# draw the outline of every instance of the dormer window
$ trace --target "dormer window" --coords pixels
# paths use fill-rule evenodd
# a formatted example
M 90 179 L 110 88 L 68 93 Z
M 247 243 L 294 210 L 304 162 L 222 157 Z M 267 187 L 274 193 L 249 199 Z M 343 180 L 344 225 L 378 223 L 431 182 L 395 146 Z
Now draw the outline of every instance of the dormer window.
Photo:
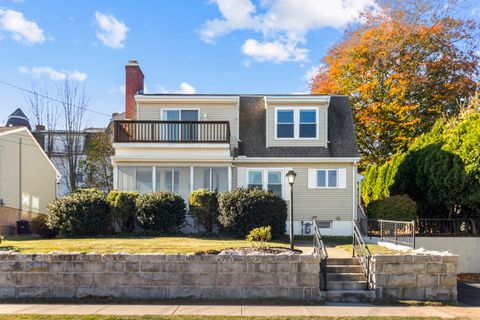
M 277 107 L 275 110 L 275 138 L 280 140 L 285 139 L 318 139 L 318 124 L 319 120 L 318 113 L 318 108 L 314 107 Z

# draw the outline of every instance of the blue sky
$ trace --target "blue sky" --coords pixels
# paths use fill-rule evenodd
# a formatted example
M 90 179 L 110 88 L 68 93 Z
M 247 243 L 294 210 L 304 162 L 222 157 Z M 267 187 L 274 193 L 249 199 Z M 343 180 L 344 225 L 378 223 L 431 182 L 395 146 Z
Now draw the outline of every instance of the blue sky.
M 125 0 L 84 1 L 76 0 L 0 0 L 0 79 L 28 89 L 34 83 L 39 87 L 49 87 L 50 95 L 55 96 L 54 88 L 68 72 L 69 78 L 84 84 L 90 97 L 89 108 L 108 114 L 124 110 L 123 84 L 124 80 L 124 66 L 130 58 L 138 60 L 145 75 L 145 82 L 148 92 L 247 93 L 288 93 L 308 91 L 306 78 L 317 65 L 330 46 L 341 37 L 343 28 L 355 19 L 357 12 L 372 5 L 374 0 L 174 0 L 129 1 Z M 0 125 L 4 124 L 9 113 L 19 106 L 29 113 L 24 93 L 0 84 Z M 91 126 L 106 126 L 109 118 L 87 113 Z

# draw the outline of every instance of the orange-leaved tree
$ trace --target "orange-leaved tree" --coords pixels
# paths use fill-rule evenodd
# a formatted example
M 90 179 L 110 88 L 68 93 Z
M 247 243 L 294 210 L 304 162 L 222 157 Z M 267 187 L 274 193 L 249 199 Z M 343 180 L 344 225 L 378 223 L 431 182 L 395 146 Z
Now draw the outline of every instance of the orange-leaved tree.
M 310 82 L 312 93 L 349 95 L 350 97 L 360 151 L 365 164 L 383 162 L 391 154 L 399 150 L 405 150 L 412 138 L 429 130 L 438 117 L 454 115 L 458 112 L 458 102 L 467 98 L 475 91 L 479 65 L 477 53 L 478 27 L 475 22 L 451 17 L 448 13 L 442 15 L 439 8 L 428 7 L 426 2 L 417 1 L 414 6 L 390 5 L 380 6 L 377 10 L 363 13 L 359 24 L 345 32 L 343 39 L 334 45 L 323 59 L 322 65 Z

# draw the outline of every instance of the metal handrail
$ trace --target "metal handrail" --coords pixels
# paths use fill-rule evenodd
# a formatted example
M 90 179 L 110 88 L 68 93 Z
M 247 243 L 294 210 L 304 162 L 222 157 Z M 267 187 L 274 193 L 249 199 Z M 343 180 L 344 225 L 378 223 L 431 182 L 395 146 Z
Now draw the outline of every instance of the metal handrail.
M 366 219 L 360 219 L 360 229 L 363 235 L 371 237 L 379 237 L 383 241 L 387 241 L 399 246 L 399 244 L 413 248 L 415 248 L 415 237 L 416 223 L 414 220 L 410 221 L 405 221 Z M 366 225 L 366 231 L 364 228 Z
M 113 120 L 114 138 L 114 142 L 137 142 L 170 143 L 230 143 L 230 121 L 180 121 L 174 120 L 170 121 L 160 120 Z
M 314 253 L 319 255 L 321 260 L 320 261 L 320 270 L 322 275 L 323 283 L 323 291 L 327 291 L 327 264 L 328 254 L 324 244 L 322 238 L 320 231 L 320 229 L 317 224 L 317 222 L 315 219 L 313 220 L 314 232 L 313 243 Z
M 370 290 L 372 286 L 371 285 L 371 265 L 370 267 L 372 255 L 370 251 L 364 241 L 356 221 L 353 219 L 353 242 L 352 257 L 357 257 L 360 263 L 362 270 L 366 277 L 366 290 Z

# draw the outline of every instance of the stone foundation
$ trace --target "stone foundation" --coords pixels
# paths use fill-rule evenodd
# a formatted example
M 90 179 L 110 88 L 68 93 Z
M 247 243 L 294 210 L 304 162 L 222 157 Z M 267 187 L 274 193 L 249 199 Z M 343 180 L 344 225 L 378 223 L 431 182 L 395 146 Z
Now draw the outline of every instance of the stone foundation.
M 105 297 L 133 299 L 175 299 L 179 298 L 202 299 L 271 299 L 320 300 L 319 283 L 319 258 L 312 255 L 270 255 L 254 256 L 198 255 L 123 254 L 0 254 L 0 299 L 29 298 L 72 298 Z
M 372 261 L 372 272 L 376 298 L 378 300 L 403 300 L 438 301 L 457 301 L 457 272 L 458 256 L 452 255 L 447 256 L 435 255 L 381 255 L 373 256 Z

